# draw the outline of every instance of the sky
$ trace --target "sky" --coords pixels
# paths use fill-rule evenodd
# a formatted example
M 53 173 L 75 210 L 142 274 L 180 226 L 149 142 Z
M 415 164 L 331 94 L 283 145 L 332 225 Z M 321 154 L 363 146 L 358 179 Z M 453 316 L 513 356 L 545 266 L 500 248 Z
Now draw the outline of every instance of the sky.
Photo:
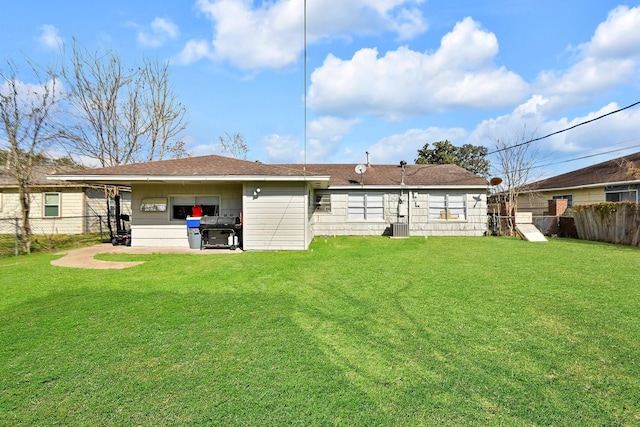
M 365 163 L 384 164 L 413 163 L 420 147 L 447 139 L 455 145 L 483 145 L 493 152 L 497 141 L 518 143 L 551 134 L 640 102 L 640 3 L 603 0 L 438 0 L 305 0 L 235 0 L 93 0 L 21 0 L 4 7 L 5 20 L 0 30 L 0 59 L 18 61 L 26 56 L 38 64 L 55 62 L 61 47 L 77 39 L 87 50 L 113 49 L 130 65 L 139 64 L 146 58 L 169 62 L 171 80 L 178 98 L 188 109 L 188 127 L 181 137 L 193 155 L 220 154 L 219 137 L 240 132 L 249 147 L 248 159 L 271 163 Z M 640 151 L 640 104 L 529 144 L 537 153 L 537 177 L 554 175 Z

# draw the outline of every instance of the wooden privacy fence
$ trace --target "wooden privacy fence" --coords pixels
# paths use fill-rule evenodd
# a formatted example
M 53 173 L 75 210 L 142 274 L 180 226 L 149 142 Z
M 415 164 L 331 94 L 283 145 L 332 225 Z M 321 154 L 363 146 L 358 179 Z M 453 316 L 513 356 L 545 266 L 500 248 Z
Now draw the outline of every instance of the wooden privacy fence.
M 573 206 L 574 213 L 575 225 L 579 238 L 585 240 L 599 241 L 636 246 L 640 246 L 640 203 L 623 202 L 613 203 L 606 202 L 589 205 Z

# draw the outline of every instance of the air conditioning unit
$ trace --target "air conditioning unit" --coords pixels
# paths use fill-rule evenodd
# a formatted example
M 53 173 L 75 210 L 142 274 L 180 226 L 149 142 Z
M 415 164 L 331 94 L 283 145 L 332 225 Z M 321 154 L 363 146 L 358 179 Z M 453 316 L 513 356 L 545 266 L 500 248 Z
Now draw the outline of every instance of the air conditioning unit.
M 409 237 L 409 224 L 407 223 L 395 222 L 397 223 L 392 223 L 392 236 L 395 237 Z

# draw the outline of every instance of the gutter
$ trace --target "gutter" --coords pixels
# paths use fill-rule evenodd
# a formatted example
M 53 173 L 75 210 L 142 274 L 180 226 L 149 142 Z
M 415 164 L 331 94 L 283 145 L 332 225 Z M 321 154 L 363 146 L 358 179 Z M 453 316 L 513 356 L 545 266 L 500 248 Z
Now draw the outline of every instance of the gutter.
M 345 186 L 344 185 L 338 186 L 330 186 L 329 188 L 333 190 L 363 190 L 361 189 L 382 190 L 390 189 L 399 190 L 433 190 L 452 189 L 472 189 L 485 190 L 489 187 L 486 185 L 449 185 L 445 184 L 433 185 L 409 185 L 405 184 L 393 185 L 364 185 L 364 187 L 358 184 L 359 185 Z
M 627 185 L 636 185 L 640 184 L 640 180 L 636 180 L 632 181 L 622 181 L 612 182 L 581 185 L 566 187 L 544 188 L 540 188 L 532 190 L 524 190 L 520 191 L 520 194 L 525 193 L 547 192 L 558 191 L 575 190 L 582 189 L 604 187 L 610 186 Z
M 330 176 L 284 176 L 262 175 L 224 175 L 202 176 L 187 175 L 181 176 L 139 175 L 57 175 L 46 177 L 50 180 L 56 180 L 86 182 L 163 182 L 172 181 L 183 182 L 187 181 L 198 182 L 218 182 L 222 181 L 227 182 L 231 181 L 244 182 L 264 182 L 268 181 L 273 182 L 293 182 L 330 181 Z

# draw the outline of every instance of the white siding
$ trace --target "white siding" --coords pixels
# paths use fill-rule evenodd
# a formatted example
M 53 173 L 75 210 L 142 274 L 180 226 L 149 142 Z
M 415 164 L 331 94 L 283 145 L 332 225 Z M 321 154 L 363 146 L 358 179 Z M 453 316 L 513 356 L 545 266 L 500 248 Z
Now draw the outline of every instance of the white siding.
M 244 193 L 244 205 L 243 250 L 303 250 L 308 248 L 307 191 L 307 184 L 265 183 L 247 184 Z M 260 188 L 260 192 L 255 196 L 253 192 Z
M 355 221 L 349 219 L 348 210 L 348 192 L 331 192 L 331 212 L 315 212 L 312 216 L 312 226 L 314 235 L 378 235 L 389 234 L 391 224 L 395 222 L 408 222 L 411 236 L 480 236 L 484 234 L 487 228 L 487 213 L 486 194 L 482 192 L 418 190 L 407 190 L 403 191 L 390 191 L 384 194 L 384 221 Z M 429 218 L 429 200 L 432 195 L 438 198 L 443 198 L 447 193 L 452 194 L 463 195 L 466 206 L 466 216 L 464 220 L 450 221 Z M 364 191 L 372 194 L 372 191 Z
M 386 207 L 383 214 L 383 219 L 368 220 L 350 219 L 349 210 L 349 194 L 355 194 L 354 190 L 349 192 L 331 192 L 331 213 L 319 212 L 313 214 L 312 226 L 314 235 L 383 235 L 387 230 L 391 221 L 389 215 L 388 202 L 388 195 L 383 192 L 377 191 L 364 191 L 368 194 L 372 194 L 383 195 L 383 202 Z

